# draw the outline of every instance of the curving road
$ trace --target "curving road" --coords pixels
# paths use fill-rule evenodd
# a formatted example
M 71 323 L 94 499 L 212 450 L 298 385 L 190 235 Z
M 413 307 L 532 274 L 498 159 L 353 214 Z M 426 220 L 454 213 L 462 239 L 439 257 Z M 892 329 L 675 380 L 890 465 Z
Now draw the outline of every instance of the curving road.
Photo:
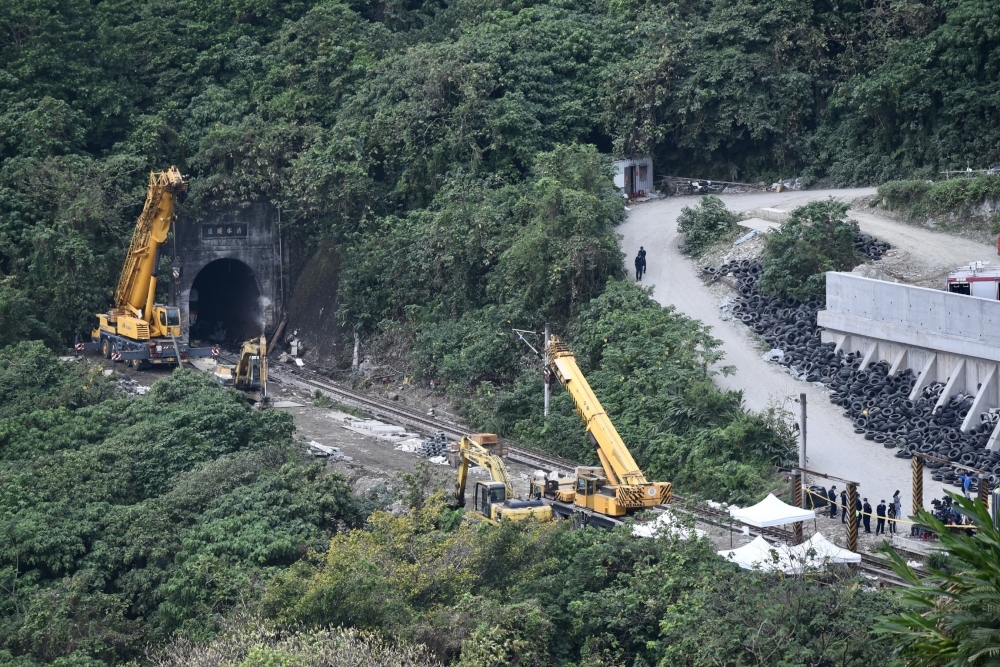
M 642 284 L 654 287 L 653 296 L 661 305 L 672 305 L 682 312 L 705 323 L 723 343 L 726 356 L 723 363 L 737 366 L 736 374 L 716 377 L 721 388 L 743 391 L 747 408 L 760 411 L 773 403 L 783 403 L 798 416 L 798 405 L 791 400 L 806 392 L 808 408 L 808 468 L 860 483 L 859 494 L 875 505 L 882 499 L 889 500 L 894 490 L 900 489 L 904 512 L 910 512 L 911 462 L 893 457 L 894 452 L 854 434 L 852 423 L 829 400 L 829 390 L 794 380 L 781 366 L 763 361 L 760 350 L 741 323 L 720 320 L 719 300 L 700 278 L 700 266 L 680 253 L 676 221 L 682 207 L 697 205 L 697 197 L 673 197 L 634 205 L 618 231 L 623 235 L 622 245 L 628 267 L 641 244 L 646 248 L 648 268 Z M 996 249 L 987 245 L 872 215 L 851 211 L 862 228 L 934 267 L 959 265 L 970 260 L 995 258 Z M 737 195 L 724 195 L 720 197 L 732 211 L 775 206 L 786 211 L 810 201 L 832 197 L 846 201 L 874 193 L 874 188 Z M 943 495 L 943 489 L 956 490 L 933 481 L 925 472 L 925 504 Z M 837 482 L 838 492 L 845 485 Z

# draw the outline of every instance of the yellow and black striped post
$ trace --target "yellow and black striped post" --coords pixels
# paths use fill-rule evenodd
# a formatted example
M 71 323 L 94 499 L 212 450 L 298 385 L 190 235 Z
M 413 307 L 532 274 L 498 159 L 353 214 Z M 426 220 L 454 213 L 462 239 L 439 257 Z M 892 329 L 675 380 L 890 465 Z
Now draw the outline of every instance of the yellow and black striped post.
M 989 509 L 989 497 L 990 493 L 989 482 L 987 476 L 981 473 L 978 478 L 978 496 L 979 500 L 985 508 Z
M 793 493 L 794 501 L 797 507 L 804 508 L 804 497 L 802 481 L 802 473 L 798 470 L 792 470 Z M 795 522 L 793 525 L 794 545 L 800 545 L 803 541 L 803 526 L 802 522 Z
M 849 520 L 848 524 L 847 543 L 847 550 L 858 553 L 858 525 L 860 518 L 856 510 L 856 506 L 858 498 L 857 485 L 850 482 L 847 486 L 847 497 Z
M 923 459 L 915 453 L 912 459 L 912 512 L 914 516 L 923 508 Z

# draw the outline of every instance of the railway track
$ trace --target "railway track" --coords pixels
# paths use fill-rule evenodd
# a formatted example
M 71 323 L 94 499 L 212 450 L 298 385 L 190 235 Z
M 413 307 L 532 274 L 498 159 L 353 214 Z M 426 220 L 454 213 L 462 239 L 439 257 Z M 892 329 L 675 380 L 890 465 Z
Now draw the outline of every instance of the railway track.
M 338 386 L 310 371 L 272 366 L 268 372 L 277 377 L 281 383 L 297 383 L 335 396 L 354 404 L 376 417 L 386 418 L 428 435 L 441 431 L 448 437 L 459 439 L 468 433 L 468 429 L 457 423 L 437 417 L 420 414 L 383 399 Z M 569 460 L 520 447 L 508 440 L 500 439 L 508 448 L 507 459 L 547 471 L 572 472 L 578 464 Z M 674 493 L 674 503 L 685 505 L 684 510 L 704 522 L 737 532 L 730 522 L 728 511 L 701 505 L 688 505 L 683 496 Z M 895 574 L 886 561 L 862 554 L 860 571 L 890 585 L 908 587 L 908 583 Z M 789 530 L 771 527 L 752 531 L 769 539 L 786 543 L 792 543 L 793 533 Z M 233 359 L 224 354 L 219 357 L 229 363 L 234 363 Z M 920 576 L 930 574 L 924 570 L 915 568 Z

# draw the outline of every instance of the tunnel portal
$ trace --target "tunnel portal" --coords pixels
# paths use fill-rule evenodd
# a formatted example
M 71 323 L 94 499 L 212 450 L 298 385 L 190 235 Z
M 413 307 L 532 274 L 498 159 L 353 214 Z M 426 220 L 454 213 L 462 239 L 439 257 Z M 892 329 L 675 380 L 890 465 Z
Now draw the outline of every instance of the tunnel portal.
M 227 342 L 237 344 L 262 334 L 264 329 L 264 320 L 260 289 L 251 267 L 238 260 L 227 258 L 213 261 L 199 271 L 190 290 L 188 304 L 191 339 L 219 343 Z

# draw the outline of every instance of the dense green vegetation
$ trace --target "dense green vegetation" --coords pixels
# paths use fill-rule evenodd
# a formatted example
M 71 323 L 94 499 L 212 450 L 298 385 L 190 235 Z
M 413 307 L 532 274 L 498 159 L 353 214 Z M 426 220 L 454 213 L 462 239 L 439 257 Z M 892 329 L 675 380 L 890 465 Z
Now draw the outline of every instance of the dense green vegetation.
M 677 221 L 677 230 L 685 235 L 681 248 L 683 252 L 696 256 L 700 255 L 712 245 L 733 234 L 737 229 L 738 216 L 727 209 L 724 203 L 714 195 L 703 196 L 696 208 L 684 206 Z
M 299 461 L 290 448 L 291 420 L 287 413 L 252 411 L 240 395 L 223 391 L 201 375 L 188 370 L 164 379 L 142 398 L 110 398 L 86 407 L 47 407 L 48 399 L 7 410 L 0 422 L 0 663 L 5 650 L 44 663 L 69 655 L 87 656 L 113 663 L 138 655 L 147 643 L 159 643 L 176 632 L 193 637 L 210 637 L 221 613 L 250 604 L 258 596 L 271 573 L 299 559 L 309 549 L 325 549 L 330 535 L 362 521 L 361 505 L 337 476 L 320 476 L 320 466 Z M 27 355 L 24 345 L 4 350 L 4 356 Z M 56 384 L 46 398 L 62 399 L 64 387 Z M 29 364 L 46 366 L 44 347 Z
M 794 210 L 778 229 L 767 236 L 765 248 L 761 261 L 763 268 L 758 285 L 765 293 L 783 297 L 791 297 L 804 302 L 825 296 L 827 271 L 848 271 L 864 261 L 864 257 L 854 248 L 854 237 L 861 232 L 856 222 L 845 218 L 849 205 L 832 200 L 813 202 Z
M 912 219 L 919 219 L 934 215 L 960 214 L 966 217 L 976 217 L 975 210 L 985 204 L 1000 199 L 1000 175 L 987 174 L 973 178 L 962 178 L 933 182 L 917 180 L 890 181 L 879 186 L 878 193 L 884 206 L 890 210 L 900 211 Z M 986 217 L 982 213 L 978 213 L 978 218 Z
M 748 180 L 800 174 L 844 183 L 875 182 L 999 159 L 994 99 L 998 17 L 989 2 L 966 0 L 825 3 L 778 0 L 714 0 L 702 3 L 632 2 L 530 2 L 385 4 L 328 0 L 151 3 L 11 0 L 0 19 L 0 140 L 0 344 L 31 337 L 64 344 L 89 331 L 91 314 L 106 305 L 141 197 L 146 171 L 175 163 L 192 176 L 192 196 L 184 213 L 197 217 L 258 200 L 281 206 L 287 238 L 303 258 L 314 240 L 333 238 L 351 278 L 341 315 L 348 326 L 375 331 L 388 313 L 418 321 L 467 309 L 497 294 L 518 311 L 501 316 L 566 315 L 587 296 L 577 288 L 599 290 L 608 257 L 574 239 L 592 229 L 578 217 L 571 230 L 536 202 L 562 188 L 588 191 L 541 164 L 538 155 L 561 146 L 592 144 L 604 152 L 653 154 L 657 171 Z M 387 266 L 387 250 L 417 238 L 419 253 L 399 267 Z M 560 242 L 536 248 L 548 225 L 559 227 Z M 552 289 L 525 285 L 548 270 Z M 565 165 L 566 155 L 557 151 L 548 167 Z M 415 261 L 435 246 L 434 262 Z M 440 300 L 434 290 L 444 282 L 450 294 Z

